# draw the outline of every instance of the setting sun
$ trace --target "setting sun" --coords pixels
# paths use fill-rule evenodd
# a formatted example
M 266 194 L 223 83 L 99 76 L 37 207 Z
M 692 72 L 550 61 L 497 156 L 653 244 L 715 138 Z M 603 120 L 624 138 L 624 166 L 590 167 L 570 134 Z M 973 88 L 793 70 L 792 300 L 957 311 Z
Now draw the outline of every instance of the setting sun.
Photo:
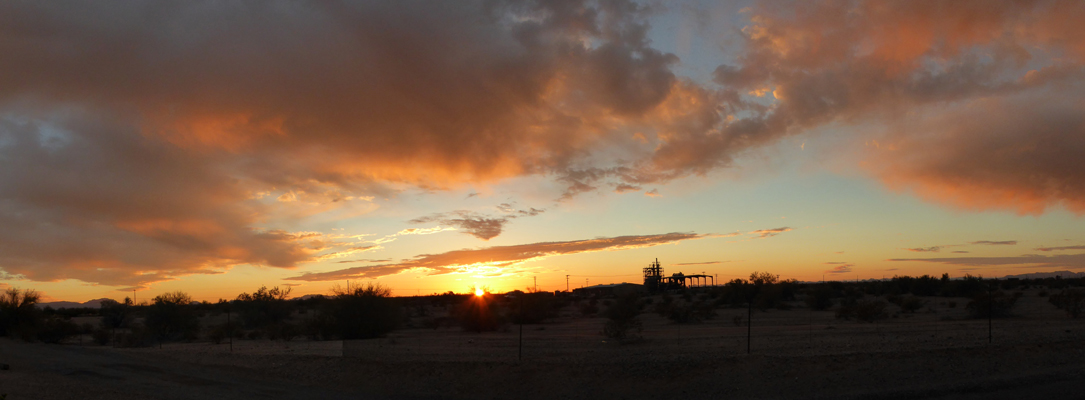
M 475 296 L 481 297 L 486 293 L 480 288 L 476 288 L 474 292 Z

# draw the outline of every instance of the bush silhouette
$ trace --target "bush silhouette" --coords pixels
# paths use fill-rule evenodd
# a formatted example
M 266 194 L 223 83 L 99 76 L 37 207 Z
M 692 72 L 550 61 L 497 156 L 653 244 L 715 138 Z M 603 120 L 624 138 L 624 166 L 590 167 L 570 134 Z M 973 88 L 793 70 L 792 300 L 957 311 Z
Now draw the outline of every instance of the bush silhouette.
M 1085 307 L 1085 289 L 1077 288 L 1068 288 L 1059 293 L 1049 297 L 1049 302 L 1053 304 L 1058 308 L 1066 311 L 1067 315 L 1072 318 L 1078 318 Z
M 262 286 L 252 294 L 246 293 L 239 294 L 234 305 L 244 326 L 250 328 L 264 328 L 275 325 L 281 324 L 289 318 L 291 311 L 291 305 L 286 299 L 291 292 L 291 288 L 281 289 L 277 286 L 269 290 L 266 286 Z
M 60 343 L 64 340 L 79 334 L 80 330 L 78 325 L 71 321 L 60 317 L 55 316 L 45 319 L 36 333 L 36 338 L 45 343 L 55 344 Z
M 127 328 L 133 319 L 132 310 L 133 303 L 131 299 L 126 297 L 123 303 L 108 299 L 104 299 L 100 304 L 99 313 L 101 317 L 100 324 L 103 328 L 112 330 L 116 329 Z
M 198 318 L 192 305 L 192 299 L 188 294 L 181 291 L 177 291 L 160 295 L 154 298 L 151 305 L 146 308 L 145 327 L 160 341 L 181 339 L 190 340 L 197 336 L 199 329 L 199 323 Z
M 334 298 L 329 302 L 331 319 L 334 331 L 344 340 L 376 338 L 381 337 L 399 327 L 402 320 L 402 315 L 399 305 L 391 296 L 391 290 L 379 284 L 370 283 L 363 286 L 348 287 L 347 289 L 333 288 Z
M 927 303 L 915 296 L 908 296 L 903 298 L 902 298 L 898 304 L 903 312 L 908 313 L 913 313 L 923 307 Z
M 829 309 L 832 306 L 835 295 L 835 291 L 829 285 L 823 284 L 818 284 L 807 291 L 806 303 L 811 309 L 821 311 Z
M 620 297 L 610 306 L 605 310 L 604 315 L 608 320 L 604 327 L 604 335 L 610 338 L 623 342 L 639 339 L 642 328 L 642 324 L 637 318 L 641 311 L 641 306 L 639 298 L 636 294 L 629 294 Z
M 717 315 L 713 303 L 707 301 L 679 302 L 671 300 L 658 303 L 654 306 L 654 311 L 661 316 L 665 317 L 676 323 L 696 323 L 713 318 Z
M 1021 295 L 1017 293 L 1011 296 L 999 290 L 989 294 L 984 293 L 974 296 L 972 301 L 969 302 L 966 308 L 970 317 L 975 318 L 1004 317 L 1009 315 L 1016 302 Z
M 497 303 L 491 294 L 487 293 L 482 296 L 470 296 L 456 308 L 455 315 L 461 326 L 466 331 L 472 331 L 476 332 L 493 331 L 497 330 L 501 326 L 501 321 L 497 309 Z
M 593 316 L 598 314 L 599 310 L 596 299 L 591 299 L 590 301 L 584 302 L 579 305 L 578 310 L 582 316 Z
M 27 341 L 32 341 L 36 331 L 43 322 L 42 312 L 36 306 L 41 296 L 34 290 L 21 290 L 17 288 L 9 288 L 0 295 L 0 336 L 15 336 Z
M 853 317 L 860 321 L 867 322 L 873 322 L 877 320 L 886 318 L 888 316 L 885 310 L 887 306 L 886 302 L 879 300 L 874 300 L 847 298 L 841 305 L 836 314 L 837 318 L 848 320 Z
M 513 300 L 508 306 L 510 313 L 510 319 L 512 323 L 536 324 L 553 317 L 557 315 L 556 302 L 553 294 L 548 292 L 526 293 L 521 292 L 517 294 L 523 298 Z

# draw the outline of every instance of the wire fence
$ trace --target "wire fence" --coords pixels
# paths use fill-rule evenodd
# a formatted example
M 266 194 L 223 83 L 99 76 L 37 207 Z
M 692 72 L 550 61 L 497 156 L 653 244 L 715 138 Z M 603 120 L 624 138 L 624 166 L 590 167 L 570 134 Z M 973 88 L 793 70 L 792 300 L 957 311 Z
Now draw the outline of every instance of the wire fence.
M 563 317 L 545 324 L 524 326 L 522 345 L 518 326 L 508 326 L 502 331 L 478 334 L 451 328 L 398 331 L 383 339 L 344 341 L 343 356 L 385 361 L 430 360 L 438 361 L 512 361 L 522 361 L 606 362 L 652 360 L 694 360 L 751 353 L 772 356 L 797 356 L 937 350 L 991 346 L 1048 345 L 1085 340 L 1085 319 L 1072 319 L 1040 297 L 1021 301 L 1012 316 L 1004 318 L 970 318 L 964 306 L 947 306 L 945 300 L 934 298 L 925 310 L 913 313 L 889 312 L 885 318 L 870 322 L 840 319 L 831 311 L 816 311 L 805 309 L 754 311 L 749 322 L 746 309 L 719 309 L 715 318 L 695 324 L 676 324 L 658 315 L 646 313 L 638 317 L 643 326 L 636 340 L 619 343 L 602 335 L 605 319 Z

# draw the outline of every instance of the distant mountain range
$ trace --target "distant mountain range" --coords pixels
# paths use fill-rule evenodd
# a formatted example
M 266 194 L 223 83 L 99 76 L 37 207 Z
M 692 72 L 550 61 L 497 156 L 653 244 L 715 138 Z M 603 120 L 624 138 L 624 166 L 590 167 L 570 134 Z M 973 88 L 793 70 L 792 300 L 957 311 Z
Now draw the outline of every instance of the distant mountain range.
M 82 303 L 65 301 L 38 303 L 37 306 L 43 308 L 47 306 L 57 309 L 64 308 L 100 308 L 101 302 L 105 300 L 112 300 L 107 298 L 101 298 L 87 301 Z
M 1085 277 L 1085 272 L 1057 271 L 1053 272 L 1047 272 L 1012 275 L 1005 276 L 1005 278 L 1033 279 L 1048 278 L 1058 277 L 1065 278 L 1078 278 Z

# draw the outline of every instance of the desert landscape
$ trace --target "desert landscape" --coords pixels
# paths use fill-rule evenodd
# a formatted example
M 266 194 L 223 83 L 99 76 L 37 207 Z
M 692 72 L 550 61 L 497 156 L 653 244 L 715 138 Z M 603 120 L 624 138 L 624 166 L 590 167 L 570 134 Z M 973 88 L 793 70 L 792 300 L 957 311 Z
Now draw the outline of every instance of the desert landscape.
M 0 372 L 0 392 L 9 399 L 218 398 L 388 398 L 392 399 L 483 398 L 877 398 L 1080 398 L 1085 380 L 1085 324 L 1050 304 L 1043 288 L 1024 288 L 1008 317 L 990 319 L 970 318 L 965 308 L 970 298 L 918 297 L 924 306 L 910 313 L 888 302 L 883 316 L 871 322 L 839 318 L 835 309 L 817 311 L 798 300 L 782 303 L 779 308 L 752 311 L 752 324 L 747 325 L 748 308 L 718 307 L 711 318 L 681 324 L 654 312 L 649 304 L 637 317 L 642 329 L 620 340 L 604 335 L 608 317 L 580 313 L 589 300 L 574 300 L 557 309 L 552 318 L 533 324 L 502 323 L 494 331 L 475 332 L 431 322 L 452 316 L 454 309 L 437 305 L 411 308 L 406 326 L 379 338 L 359 340 L 314 340 L 301 336 L 291 340 L 243 339 L 244 335 L 216 343 L 207 340 L 173 341 L 129 348 L 93 344 L 89 336 L 68 338 L 60 346 L 0 339 L 0 361 L 11 368 Z M 201 325 L 209 328 L 225 321 L 225 314 L 201 316 Z M 662 303 L 663 295 L 641 297 L 640 303 Z M 595 299 L 603 309 L 615 299 Z M 292 318 L 304 321 L 307 313 L 298 310 Z

